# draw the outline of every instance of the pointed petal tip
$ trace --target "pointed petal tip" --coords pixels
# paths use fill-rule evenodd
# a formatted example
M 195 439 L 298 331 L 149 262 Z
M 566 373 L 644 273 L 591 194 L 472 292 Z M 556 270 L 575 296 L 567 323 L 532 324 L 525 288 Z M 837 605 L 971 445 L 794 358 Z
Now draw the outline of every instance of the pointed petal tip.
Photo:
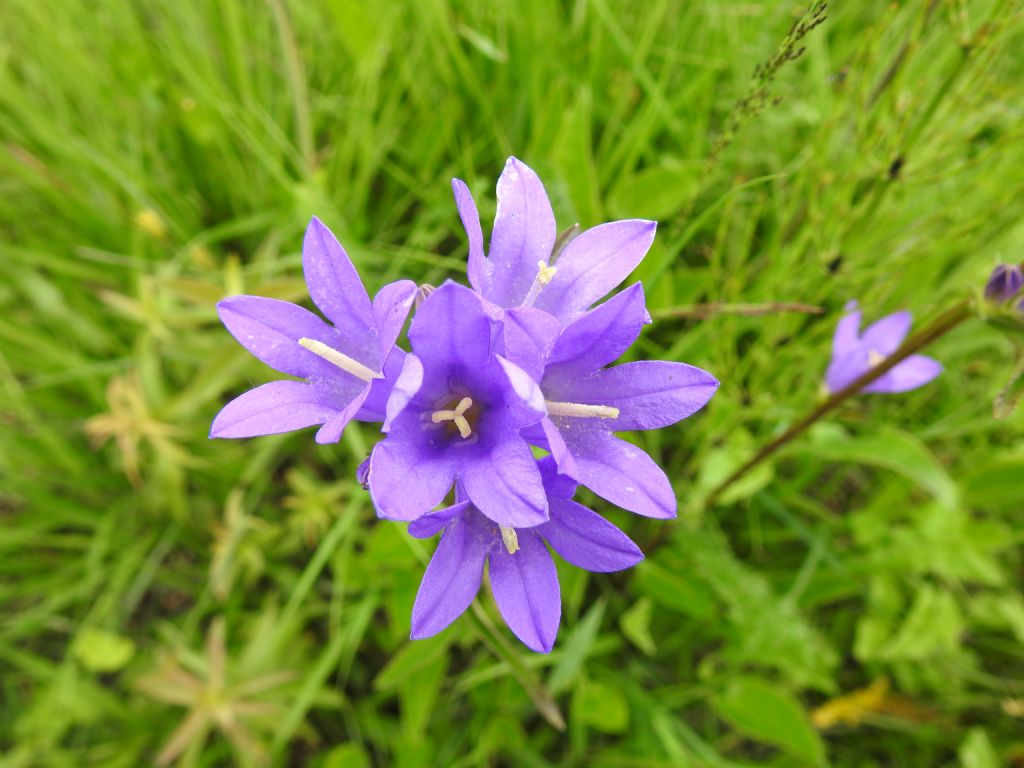
M 442 630 L 439 629 L 433 631 L 427 630 L 419 626 L 417 622 L 413 620 L 411 627 L 409 636 L 411 640 L 420 640 L 427 639 L 437 634 Z

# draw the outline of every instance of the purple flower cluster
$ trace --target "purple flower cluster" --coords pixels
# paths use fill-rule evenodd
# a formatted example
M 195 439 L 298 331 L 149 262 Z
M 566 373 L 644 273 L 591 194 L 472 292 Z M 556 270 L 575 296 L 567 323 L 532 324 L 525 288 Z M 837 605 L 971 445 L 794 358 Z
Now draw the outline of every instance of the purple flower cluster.
M 410 280 L 388 284 L 371 301 L 343 247 L 317 218 L 309 224 L 303 248 L 303 265 L 312 300 L 329 322 L 293 304 L 252 296 L 231 297 L 217 305 L 222 321 L 239 342 L 270 367 L 296 378 L 264 384 L 229 402 L 214 420 L 210 436 L 235 438 L 278 433 L 318 425 L 317 442 L 336 442 L 349 420 L 383 422 L 383 438 L 357 472 L 381 518 L 409 522 L 414 537 L 442 536 L 417 596 L 412 615 L 412 637 L 428 637 L 444 629 L 466 609 L 479 590 L 485 563 L 498 609 L 513 632 L 531 649 L 544 653 L 552 649 L 560 619 L 559 586 L 548 545 L 567 562 L 597 573 L 634 566 L 644 556 L 628 537 L 600 515 L 571 500 L 579 484 L 628 511 L 662 520 L 676 516 L 676 496 L 668 477 L 647 453 L 614 433 L 666 427 L 690 416 L 708 402 L 719 384 L 708 372 L 679 362 L 649 361 L 614 365 L 650 321 L 639 282 L 599 303 L 623 282 L 643 258 L 654 240 L 656 222 L 636 219 L 606 223 L 570 237 L 558 238 L 551 205 L 538 175 L 518 160 L 510 157 L 497 185 L 497 212 L 487 253 L 475 203 L 464 182 L 453 180 L 456 205 L 469 240 L 468 287 L 449 281 L 433 291 L 420 291 Z M 409 326 L 409 353 L 395 344 L 416 297 L 425 295 Z M 454 504 L 437 510 L 454 490 Z

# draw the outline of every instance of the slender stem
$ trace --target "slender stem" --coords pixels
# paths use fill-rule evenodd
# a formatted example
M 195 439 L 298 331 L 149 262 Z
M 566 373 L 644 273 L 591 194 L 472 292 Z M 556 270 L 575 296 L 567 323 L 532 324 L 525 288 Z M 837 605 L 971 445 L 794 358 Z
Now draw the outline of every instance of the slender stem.
M 652 314 L 655 319 L 682 318 L 704 319 L 719 314 L 754 316 L 791 312 L 795 313 L 820 314 L 824 312 L 823 307 L 797 302 L 736 303 L 711 302 L 699 304 L 677 306 L 653 311 Z
M 564 731 L 566 727 L 564 718 L 553 696 L 546 686 L 539 680 L 535 672 L 525 665 L 517 653 L 502 636 L 479 601 L 473 601 L 469 615 L 483 642 L 497 657 L 508 664 L 513 673 L 545 720 L 559 731 Z
M 907 338 L 894 353 L 822 402 L 783 433 L 765 445 L 750 459 L 714 488 L 705 501 L 705 506 L 709 507 L 732 485 L 835 408 L 889 371 L 905 359 L 947 333 L 973 315 L 970 300 L 964 300 L 945 312 L 928 325 Z

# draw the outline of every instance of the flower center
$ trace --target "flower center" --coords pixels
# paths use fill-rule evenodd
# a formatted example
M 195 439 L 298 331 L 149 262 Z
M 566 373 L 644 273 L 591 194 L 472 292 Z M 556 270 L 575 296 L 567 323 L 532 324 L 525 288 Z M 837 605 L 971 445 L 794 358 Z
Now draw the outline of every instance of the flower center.
M 371 382 L 375 379 L 383 379 L 383 374 L 375 372 L 363 364 L 339 351 L 319 341 L 303 337 L 298 340 L 299 345 L 353 376 L 367 382 Z
M 886 359 L 886 356 L 873 349 L 869 349 L 868 354 L 868 363 L 871 368 L 876 367 Z
M 527 307 L 532 306 L 543 287 L 550 283 L 558 271 L 556 267 L 549 265 L 542 260 L 537 262 L 538 268 L 538 273 L 525 298 L 521 305 Z
M 545 403 L 548 415 L 587 418 L 617 419 L 621 411 L 616 407 L 601 405 L 582 404 L 567 402 L 546 401 Z
M 499 526 L 499 528 L 503 543 L 507 551 L 510 555 L 514 554 L 520 549 L 517 534 L 515 529 L 511 527 Z
M 453 408 L 434 411 L 431 415 L 431 421 L 435 424 L 447 423 L 450 432 L 453 426 L 463 440 L 472 436 L 472 422 L 476 421 L 479 409 L 474 407 L 473 399 L 465 395 L 456 403 Z

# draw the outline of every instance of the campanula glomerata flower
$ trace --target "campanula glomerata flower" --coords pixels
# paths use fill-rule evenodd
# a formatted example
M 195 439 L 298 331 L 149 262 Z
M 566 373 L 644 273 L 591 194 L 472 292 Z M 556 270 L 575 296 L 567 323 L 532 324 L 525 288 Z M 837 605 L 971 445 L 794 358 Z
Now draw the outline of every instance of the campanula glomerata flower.
M 544 400 L 534 380 L 518 366 L 494 351 L 491 340 L 500 332 L 500 321 L 495 318 L 479 295 L 465 287 L 449 281 L 428 295 L 416 312 L 408 333 L 412 353 L 405 356 L 403 367 L 386 405 L 385 437 L 371 452 L 368 478 L 370 493 L 380 517 L 408 522 L 428 513 L 444 499 L 457 479 L 475 508 L 500 525 L 530 527 L 548 520 L 548 507 L 539 470 L 520 431 L 545 416 Z
M 912 318 L 910 312 L 902 311 L 884 317 L 860 332 L 861 314 L 854 301 L 848 305 L 848 312 L 837 325 L 833 340 L 832 359 L 826 373 L 826 386 L 832 394 L 844 388 L 897 350 L 909 332 Z M 911 355 L 862 390 L 877 393 L 898 393 L 915 389 L 929 382 L 941 373 L 942 365 L 937 361 L 924 355 Z
M 655 237 L 656 222 L 638 219 L 618 221 L 598 225 L 569 239 L 559 254 L 553 254 L 556 244 L 556 225 L 549 199 L 537 174 L 515 157 L 510 157 L 497 183 L 497 209 L 488 251 L 485 257 L 481 224 L 475 203 L 466 184 L 457 178 L 452 183 L 457 207 L 469 240 L 467 275 L 471 286 L 487 300 L 501 308 L 536 307 L 567 323 L 590 307 L 623 281 L 645 256 Z
M 408 527 L 411 534 L 419 538 L 428 538 L 443 530 L 442 538 L 425 573 L 412 611 L 412 639 L 428 638 L 444 629 L 466 610 L 479 591 L 486 562 L 493 595 L 504 620 L 520 640 L 532 650 L 545 653 L 551 651 L 558 629 L 561 611 L 559 584 L 555 567 L 545 541 L 567 562 L 593 572 L 613 572 L 633 566 L 644 557 L 638 548 L 623 532 L 594 512 L 572 500 L 577 484 L 555 471 L 554 461 L 549 456 L 538 462 L 550 508 L 550 520 L 531 528 L 502 528 L 480 512 L 460 491 L 456 505 L 419 518 Z
M 234 337 L 252 354 L 277 371 L 305 380 L 281 380 L 259 386 L 230 401 L 214 419 L 210 437 L 237 438 L 280 433 L 322 424 L 315 437 L 318 443 L 337 442 L 346 424 L 353 419 L 373 421 L 384 419 L 384 406 L 405 354 L 394 346 L 415 297 L 416 285 L 409 279 L 387 284 L 371 302 L 349 257 L 329 229 L 314 216 L 306 231 L 303 247 L 303 268 L 312 300 L 331 323 L 297 305 L 268 298 L 244 295 L 227 298 L 218 304 L 219 317 Z
M 990 300 L 1001 303 L 1007 302 L 1018 294 L 1024 284 L 1024 272 L 1019 264 L 1001 264 L 996 266 L 992 272 L 984 290 L 985 297 Z

